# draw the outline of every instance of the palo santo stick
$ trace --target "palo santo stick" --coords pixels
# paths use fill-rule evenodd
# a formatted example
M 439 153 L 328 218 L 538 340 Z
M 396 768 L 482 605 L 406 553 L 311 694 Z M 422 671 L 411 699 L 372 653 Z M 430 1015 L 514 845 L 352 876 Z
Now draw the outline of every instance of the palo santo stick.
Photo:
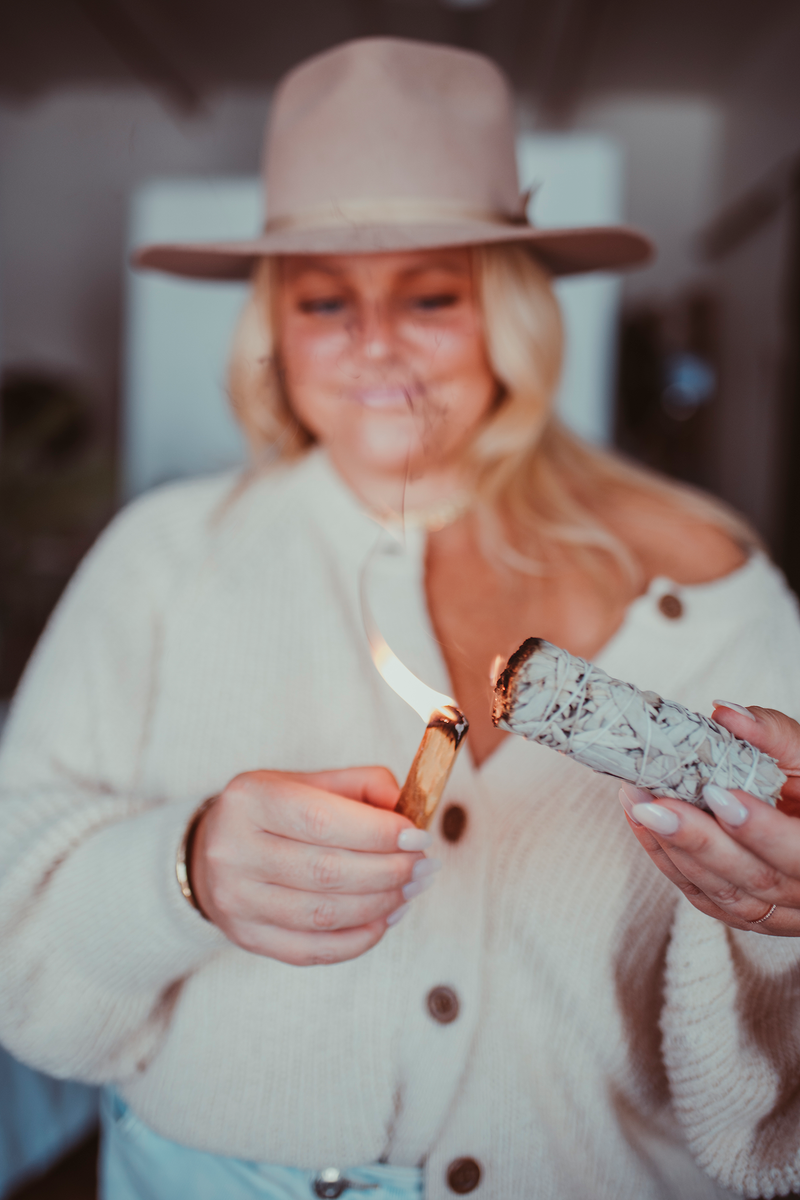
M 401 792 L 396 811 L 407 817 L 419 828 L 426 829 L 439 802 L 455 761 L 456 756 L 468 729 L 468 721 L 460 710 L 448 706 L 434 712 L 429 721 Z

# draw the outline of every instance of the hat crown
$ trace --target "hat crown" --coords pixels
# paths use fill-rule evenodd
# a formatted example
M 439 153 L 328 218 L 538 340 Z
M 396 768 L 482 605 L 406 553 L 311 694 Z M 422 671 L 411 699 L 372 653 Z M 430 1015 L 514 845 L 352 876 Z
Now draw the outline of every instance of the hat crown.
M 370 38 L 346 43 L 300 64 L 280 82 L 272 102 L 264 159 L 268 221 L 262 234 L 245 240 L 147 246 L 135 253 L 136 264 L 196 278 L 247 279 L 260 257 L 276 255 L 391 253 L 518 242 L 528 246 L 550 273 L 564 274 L 634 265 L 650 258 L 652 246 L 644 235 L 625 227 L 539 230 L 527 222 L 518 186 L 512 96 L 504 75 L 489 59 L 470 51 L 395 38 Z
M 265 173 L 269 223 L 287 220 L 306 212 L 374 201 L 424 201 L 451 203 L 480 212 L 512 217 L 519 214 L 520 204 L 515 152 L 512 96 L 503 74 L 487 58 L 467 51 L 394 38 L 366 38 L 339 46 L 299 65 L 284 80 L 275 94 L 265 147 Z

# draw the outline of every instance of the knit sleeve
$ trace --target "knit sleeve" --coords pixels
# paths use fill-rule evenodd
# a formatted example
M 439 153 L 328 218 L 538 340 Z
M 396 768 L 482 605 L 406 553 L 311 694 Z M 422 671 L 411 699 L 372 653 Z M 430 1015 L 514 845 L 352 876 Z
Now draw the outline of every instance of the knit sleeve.
M 693 1154 L 701 1166 L 723 1186 L 748 1197 L 768 1198 L 800 1190 L 800 938 L 777 938 L 764 933 L 735 930 L 702 914 L 682 898 L 677 907 L 667 962 L 662 1020 L 663 1051 L 676 1113 Z M 747 638 L 730 647 L 720 672 L 720 694 L 770 706 L 800 717 L 800 626 L 793 597 L 779 591 L 769 611 L 749 625 Z
M 800 1190 L 800 940 L 776 938 L 735 930 L 708 918 L 681 899 L 668 955 L 665 1006 L 662 1016 L 663 1050 L 676 1114 L 697 1163 L 724 1186 L 747 1197 L 767 1198 Z
M 144 796 L 138 775 L 158 673 L 161 613 L 177 578 L 188 572 L 194 547 L 180 521 L 190 497 L 177 493 L 147 498 L 122 514 L 93 549 L 70 584 L 34 654 L 12 706 L 0 758 L 0 1039 L 21 1059 L 54 1075 L 98 1082 L 124 1078 L 145 1067 L 159 1045 L 184 979 L 226 942 L 221 934 L 185 902 L 174 876 L 175 855 L 188 818 L 203 796 L 189 796 L 167 805 L 157 796 Z

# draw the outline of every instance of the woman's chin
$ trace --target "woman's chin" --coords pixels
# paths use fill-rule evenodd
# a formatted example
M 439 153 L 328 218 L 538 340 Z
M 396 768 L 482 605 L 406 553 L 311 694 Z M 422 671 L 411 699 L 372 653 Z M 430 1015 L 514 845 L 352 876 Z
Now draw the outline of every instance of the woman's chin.
M 365 470 L 389 474 L 405 473 L 409 468 L 413 472 L 424 464 L 429 457 L 418 431 L 406 418 L 368 420 L 359 422 L 359 426 L 346 441 L 346 453 L 351 462 L 362 464 Z

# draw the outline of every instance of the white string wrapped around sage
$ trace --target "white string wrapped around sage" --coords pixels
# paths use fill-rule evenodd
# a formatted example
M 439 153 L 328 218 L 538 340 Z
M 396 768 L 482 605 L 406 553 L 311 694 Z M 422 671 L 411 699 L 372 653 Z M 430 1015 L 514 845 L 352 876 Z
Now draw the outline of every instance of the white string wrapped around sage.
M 542 639 L 529 638 L 511 658 L 496 683 L 492 716 L 494 725 L 561 752 L 596 771 L 618 777 L 660 795 L 677 798 L 705 808 L 701 790 L 707 784 L 744 790 L 774 806 L 786 777 L 774 759 L 736 737 L 714 721 L 679 704 L 610 677 L 603 670 Z

